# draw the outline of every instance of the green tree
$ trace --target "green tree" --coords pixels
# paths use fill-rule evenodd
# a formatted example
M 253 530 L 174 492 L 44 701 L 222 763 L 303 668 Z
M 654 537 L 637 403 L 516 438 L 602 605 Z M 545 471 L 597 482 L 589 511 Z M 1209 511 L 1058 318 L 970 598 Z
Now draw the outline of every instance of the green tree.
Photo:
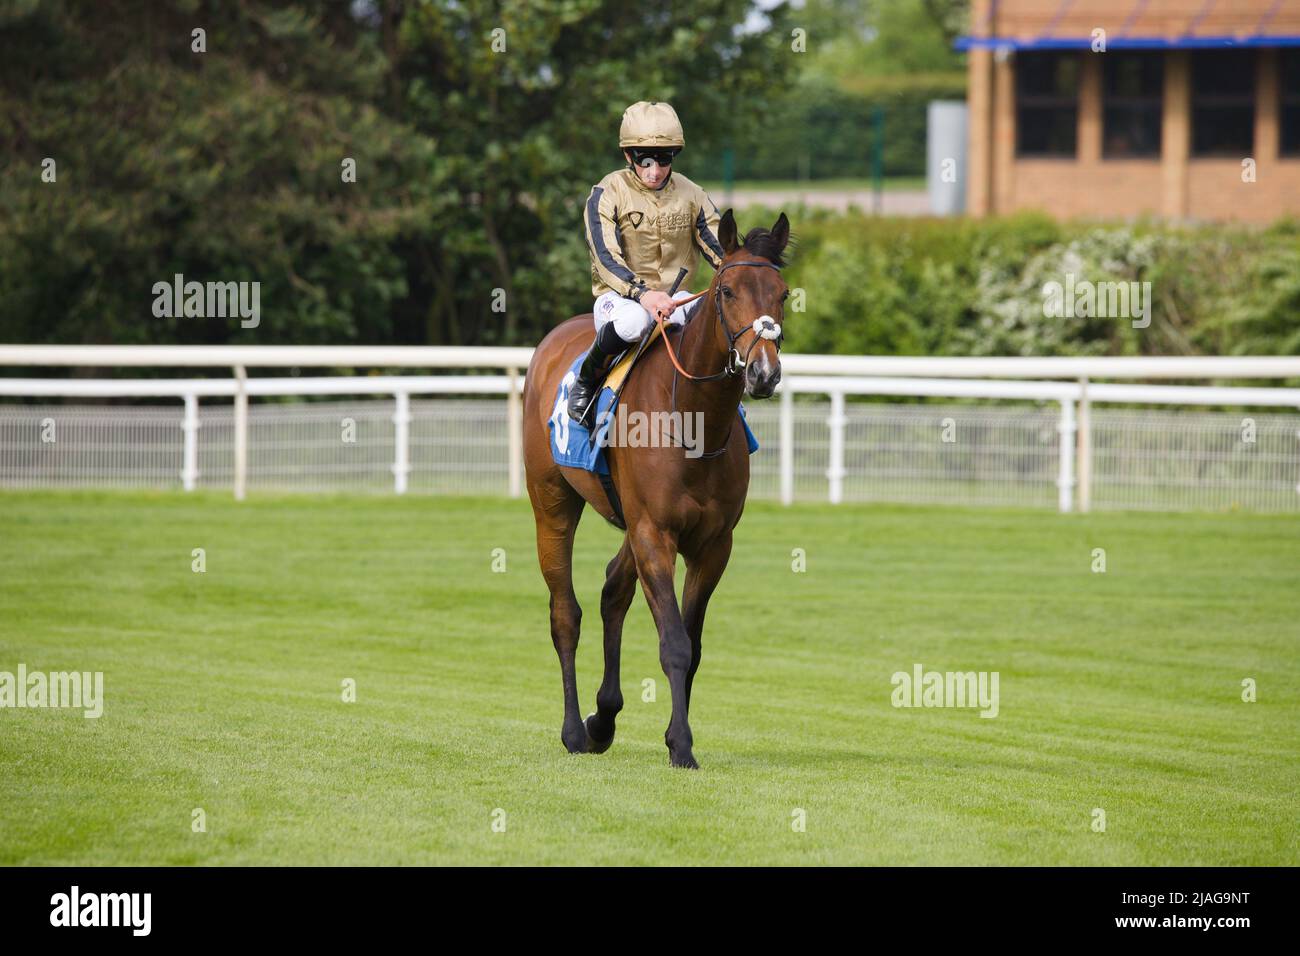
M 622 163 L 616 140 L 620 112 L 636 99 L 666 99 L 675 103 L 689 131 L 683 171 L 709 139 L 762 112 L 769 92 L 784 85 L 795 68 L 778 6 L 759 29 L 745 28 L 750 0 L 702 0 L 686 9 L 635 8 L 613 0 L 317 0 L 162 0 L 158 2 L 19 0 L 0 10 L 0 340 L 35 342 L 532 342 L 559 320 L 590 307 L 588 264 L 582 240 L 581 204 L 594 180 Z M 262 324 L 252 330 L 229 320 L 156 318 L 152 313 L 152 286 L 181 272 L 187 279 L 261 282 Z M 44 159 L 56 163 L 57 182 L 42 181 Z M 344 183 L 341 166 L 354 159 L 357 181 Z

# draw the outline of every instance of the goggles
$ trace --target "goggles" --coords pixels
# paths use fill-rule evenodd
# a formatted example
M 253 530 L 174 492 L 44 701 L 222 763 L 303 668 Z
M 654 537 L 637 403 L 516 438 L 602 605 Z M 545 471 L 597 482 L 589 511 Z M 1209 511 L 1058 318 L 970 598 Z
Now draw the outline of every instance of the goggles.
M 639 167 L 648 169 L 653 163 L 664 167 L 671 166 L 678 149 L 656 149 L 652 150 L 630 149 L 633 164 Z

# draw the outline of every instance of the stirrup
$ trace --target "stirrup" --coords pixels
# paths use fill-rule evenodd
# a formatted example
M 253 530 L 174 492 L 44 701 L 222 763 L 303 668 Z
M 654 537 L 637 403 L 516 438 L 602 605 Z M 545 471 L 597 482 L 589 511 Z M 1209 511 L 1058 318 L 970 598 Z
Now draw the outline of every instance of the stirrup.
M 568 404 L 568 416 L 570 420 L 578 424 L 585 424 L 585 419 L 590 407 L 590 400 L 587 401 L 581 411 L 575 403 L 571 394 Z

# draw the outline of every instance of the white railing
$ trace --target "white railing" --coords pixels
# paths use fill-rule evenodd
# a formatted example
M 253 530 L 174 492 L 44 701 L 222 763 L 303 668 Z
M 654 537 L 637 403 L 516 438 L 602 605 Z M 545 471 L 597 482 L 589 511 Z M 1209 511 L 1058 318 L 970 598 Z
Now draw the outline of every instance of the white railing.
M 390 346 L 46 346 L 0 345 L 0 366 L 173 367 L 281 368 L 285 367 L 352 368 L 361 367 L 526 369 L 534 350 L 523 347 Z M 1084 358 L 839 356 L 789 353 L 782 356 L 783 369 L 791 375 L 840 375 L 902 377 L 1013 378 L 1096 378 L 1151 379 L 1160 378 L 1279 379 L 1300 377 L 1300 357 L 1088 357 Z
M 248 470 L 249 397 L 386 395 L 393 397 L 393 490 L 400 495 L 408 490 L 411 471 L 412 395 L 505 395 L 508 494 L 522 495 L 522 372 L 532 354 L 527 348 L 192 346 L 0 346 L 0 366 L 231 367 L 232 378 L 143 380 L 0 379 L 0 397 L 170 397 L 184 402 L 179 472 L 183 488 L 191 491 L 199 483 L 200 399 L 233 397 L 231 483 L 238 499 L 245 496 Z M 1096 383 L 1092 378 L 1300 378 L 1300 358 L 938 358 L 784 355 L 778 428 L 779 499 L 788 505 L 796 499 L 795 393 L 829 395 L 826 473 L 828 499 L 834 504 L 844 500 L 849 395 L 975 398 L 1056 403 L 1056 500 L 1060 511 L 1091 510 L 1094 465 L 1092 405 L 1105 403 L 1300 408 L 1300 389 Z M 506 375 L 403 375 L 248 378 L 246 368 L 351 367 L 504 369 Z M 1071 381 L 1047 381 L 1052 376 L 1070 377 Z

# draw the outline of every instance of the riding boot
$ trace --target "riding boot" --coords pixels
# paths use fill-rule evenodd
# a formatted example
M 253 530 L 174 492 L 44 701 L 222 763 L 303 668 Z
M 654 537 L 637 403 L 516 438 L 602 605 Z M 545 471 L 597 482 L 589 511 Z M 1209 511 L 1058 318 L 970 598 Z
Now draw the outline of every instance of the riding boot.
M 584 361 L 579 367 L 577 379 L 569 389 L 568 409 L 571 419 L 580 423 L 584 421 L 599 392 L 599 385 L 618 357 L 628 348 L 637 343 L 623 340 L 611 320 L 598 331 L 592 346 Z

